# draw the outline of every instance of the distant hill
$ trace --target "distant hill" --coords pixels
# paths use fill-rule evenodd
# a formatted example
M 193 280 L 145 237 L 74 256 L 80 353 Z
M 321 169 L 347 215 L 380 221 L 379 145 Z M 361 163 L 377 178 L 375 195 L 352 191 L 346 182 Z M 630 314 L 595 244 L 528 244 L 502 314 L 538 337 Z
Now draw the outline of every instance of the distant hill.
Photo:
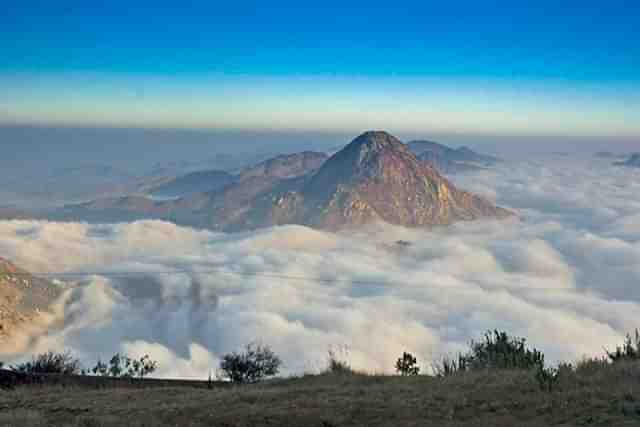
M 280 155 L 244 169 L 240 173 L 240 181 L 245 181 L 252 178 L 270 178 L 285 179 L 294 178 L 315 171 L 330 157 L 324 153 L 308 151 L 286 155 Z
M 48 171 L 34 171 L 24 176 L 19 175 L 5 178 L 0 184 L 6 189 L 27 199 L 47 201 L 79 199 L 107 194 L 122 193 L 127 191 L 136 180 L 135 176 L 126 171 L 118 169 L 108 165 L 96 164 L 85 164 L 76 166 L 56 169 Z
M 594 153 L 594 155 L 595 158 L 609 159 L 617 157 L 615 153 L 607 151 L 601 151 Z
M 62 288 L 50 281 L 32 276 L 26 271 L 18 267 L 8 260 L 0 257 L 0 339 L 5 339 L 13 335 L 17 329 L 27 326 L 42 312 L 48 311 L 51 305 L 61 294 Z
M 627 154 L 611 152 L 609 151 L 601 151 L 594 153 L 594 158 L 607 159 L 623 159 L 627 157 L 628 157 Z
M 154 187 L 149 188 L 148 193 L 154 196 L 161 197 L 180 197 L 196 193 L 216 191 L 236 182 L 238 178 L 228 172 L 216 170 L 204 170 L 190 173 L 167 180 L 159 185 Z
M 30 212 L 24 210 L 12 205 L 5 206 L 0 206 L 0 220 L 28 219 L 32 216 Z
M 233 174 L 225 171 L 217 170 L 202 170 L 170 178 L 157 178 L 157 185 L 152 182 L 141 188 L 144 193 L 159 197 L 181 197 L 198 193 L 216 192 L 230 185 L 240 182 L 245 182 L 254 178 L 269 179 L 286 179 L 302 175 L 318 169 L 328 157 L 326 154 L 307 151 L 305 152 L 285 155 L 281 155 L 242 169 Z
M 636 168 L 640 168 L 640 153 L 634 153 L 630 155 L 630 156 L 627 160 L 619 162 L 614 162 L 613 164 L 617 166 L 622 166 Z
M 441 172 L 447 174 L 478 170 L 493 166 L 501 161 L 501 159 L 491 156 L 480 154 L 467 147 L 462 147 L 455 149 L 433 141 L 423 140 L 409 141 L 407 145 L 412 152 L 422 161 L 428 162 Z
M 325 153 L 303 152 L 278 156 L 240 170 L 236 175 L 227 174 L 222 176 L 218 171 L 206 171 L 202 173 L 185 175 L 171 179 L 158 179 L 158 185 L 147 185 L 143 192 L 155 196 L 177 194 L 176 188 L 184 192 L 179 200 L 171 201 L 156 200 L 143 194 L 97 199 L 86 203 L 69 205 L 46 214 L 48 219 L 98 222 L 119 222 L 143 219 L 166 219 L 180 224 L 211 228 L 221 228 L 213 218 L 229 218 L 233 216 L 241 217 L 243 213 L 249 210 L 252 201 L 261 194 L 272 190 L 279 182 L 315 172 L 328 157 Z M 206 189 L 200 192 L 190 191 L 198 187 Z M 206 176 L 213 177 L 213 182 L 209 183 Z

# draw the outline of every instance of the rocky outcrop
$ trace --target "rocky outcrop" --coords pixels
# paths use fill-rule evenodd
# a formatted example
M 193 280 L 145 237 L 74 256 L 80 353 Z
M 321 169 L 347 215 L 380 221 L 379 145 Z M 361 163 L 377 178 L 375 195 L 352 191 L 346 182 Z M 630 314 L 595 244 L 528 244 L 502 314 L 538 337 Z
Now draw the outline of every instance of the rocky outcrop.
M 61 294 L 62 288 L 50 281 L 33 276 L 4 258 L 0 258 L 0 340 L 12 336 L 15 331 L 28 325 L 42 313 L 49 310 L 50 306 Z

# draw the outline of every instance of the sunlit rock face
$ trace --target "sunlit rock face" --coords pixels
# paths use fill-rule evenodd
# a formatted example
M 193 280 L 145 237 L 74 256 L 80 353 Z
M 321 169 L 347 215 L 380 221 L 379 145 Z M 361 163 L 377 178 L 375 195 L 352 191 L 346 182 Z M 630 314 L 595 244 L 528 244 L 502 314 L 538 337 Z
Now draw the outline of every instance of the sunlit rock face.
M 350 225 L 359 225 L 379 221 L 414 227 L 449 224 L 455 221 L 483 218 L 502 218 L 512 215 L 509 211 L 495 206 L 483 198 L 458 189 L 429 165 L 419 161 L 407 146 L 390 134 L 380 131 L 370 131 L 359 136 L 346 147 L 328 160 L 317 173 L 302 182 L 298 182 L 286 192 L 273 194 L 261 201 L 256 218 L 262 217 L 266 219 L 265 225 L 295 223 L 326 229 L 335 229 Z
M 6 259 L 0 257 L 0 343 L 5 341 L 24 329 L 34 327 L 33 323 L 38 321 L 42 314 L 49 310 L 51 305 L 60 295 L 62 291 L 61 287 L 47 280 L 35 277 Z

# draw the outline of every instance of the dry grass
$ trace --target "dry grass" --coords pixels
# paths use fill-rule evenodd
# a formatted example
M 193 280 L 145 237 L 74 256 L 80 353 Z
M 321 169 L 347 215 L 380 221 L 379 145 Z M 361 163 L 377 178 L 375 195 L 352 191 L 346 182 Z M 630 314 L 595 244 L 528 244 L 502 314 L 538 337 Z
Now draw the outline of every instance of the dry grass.
M 357 375 L 322 375 L 274 381 L 265 384 L 208 390 L 188 387 L 129 389 L 116 388 L 100 390 L 76 387 L 36 386 L 22 387 L 10 392 L 0 392 L 0 426 L 220 426 L 302 426 L 337 427 L 362 425 L 373 426 L 640 426 L 640 363 L 614 365 L 590 366 L 587 373 L 565 373 L 552 393 L 541 391 L 532 373 L 513 371 L 467 373 L 441 379 L 423 376 L 413 377 L 392 377 Z

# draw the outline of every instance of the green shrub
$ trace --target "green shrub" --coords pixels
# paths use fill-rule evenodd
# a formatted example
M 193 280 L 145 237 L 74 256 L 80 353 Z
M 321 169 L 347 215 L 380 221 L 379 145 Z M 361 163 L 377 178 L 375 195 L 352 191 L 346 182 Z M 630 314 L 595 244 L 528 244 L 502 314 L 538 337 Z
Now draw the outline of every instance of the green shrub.
M 461 371 L 466 370 L 466 366 L 465 357 L 459 354 L 456 358 L 452 358 L 448 356 L 444 356 L 440 362 L 432 365 L 433 370 L 435 375 L 439 377 L 445 377 L 453 375 Z
M 615 352 L 610 352 L 605 350 L 609 359 L 614 363 L 622 361 L 633 361 L 640 360 L 640 334 L 637 328 L 635 331 L 635 336 L 633 337 L 629 334 L 626 335 L 626 339 L 622 346 L 617 346 Z
M 322 373 L 326 374 L 349 375 L 355 374 L 348 361 L 349 357 L 349 348 L 346 346 L 340 346 L 335 348 L 333 347 L 329 348 L 328 352 L 327 365 L 326 370 Z
M 79 359 L 73 357 L 70 352 L 58 353 L 50 351 L 49 352 L 34 356 L 31 361 L 26 362 L 10 367 L 17 372 L 27 374 L 56 374 L 75 375 L 81 373 L 81 365 Z
M 472 341 L 470 345 L 471 349 L 470 352 L 463 356 L 463 365 L 460 369 L 474 370 L 477 369 L 526 369 L 537 368 L 544 365 L 544 355 L 535 348 L 531 349 L 527 348 L 525 338 L 511 337 L 505 332 L 495 330 L 486 333 L 483 341 L 477 342 Z
M 414 376 L 419 374 L 420 369 L 417 365 L 417 360 L 411 353 L 404 352 L 402 356 L 397 360 L 396 365 L 396 371 L 403 376 Z
M 158 365 L 156 361 L 151 360 L 149 356 L 145 355 L 139 359 L 133 359 L 127 356 L 116 353 L 107 364 L 99 360 L 96 365 L 91 371 L 94 375 L 106 377 L 125 378 L 143 378 L 156 370 Z
M 265 378 L 277 375 L 282 362 L 280 358 L 267 346 L 248 344 L 243 352 L 238 353 L 236 352 L 224 355 L 220 364 L 220 369 L 224 377 L 232 382 L 242 384 L 259 382 Z
M 610 360 L 606 357 L 600 357 L 596 358 L 585 358 L 577 362 L 575 369 L 575 373 L 580 376 L 588 376 L 593 375 L 597 373 L 610 366 Z
M 526 347 L 526 338 L 512 337 L 505 332 L 496 330 L 486 332 L 481 342 L 472 341 L 468 353 L 460 354 L 455 358 L 444 357 L 440 363 L 434 366 L 436 376 L 449 376 L 461 371 L 469 371 L 485 369 L 538 369 L 544 367 L 544 355 L 536 349 Z
M 567 367 L 558 367 L 557 368 L 540 366 L 539 365 L 535 376 L 541 389 L 541 390 L 551 392 L 554 386 L 559 380 L 561 373 Z

